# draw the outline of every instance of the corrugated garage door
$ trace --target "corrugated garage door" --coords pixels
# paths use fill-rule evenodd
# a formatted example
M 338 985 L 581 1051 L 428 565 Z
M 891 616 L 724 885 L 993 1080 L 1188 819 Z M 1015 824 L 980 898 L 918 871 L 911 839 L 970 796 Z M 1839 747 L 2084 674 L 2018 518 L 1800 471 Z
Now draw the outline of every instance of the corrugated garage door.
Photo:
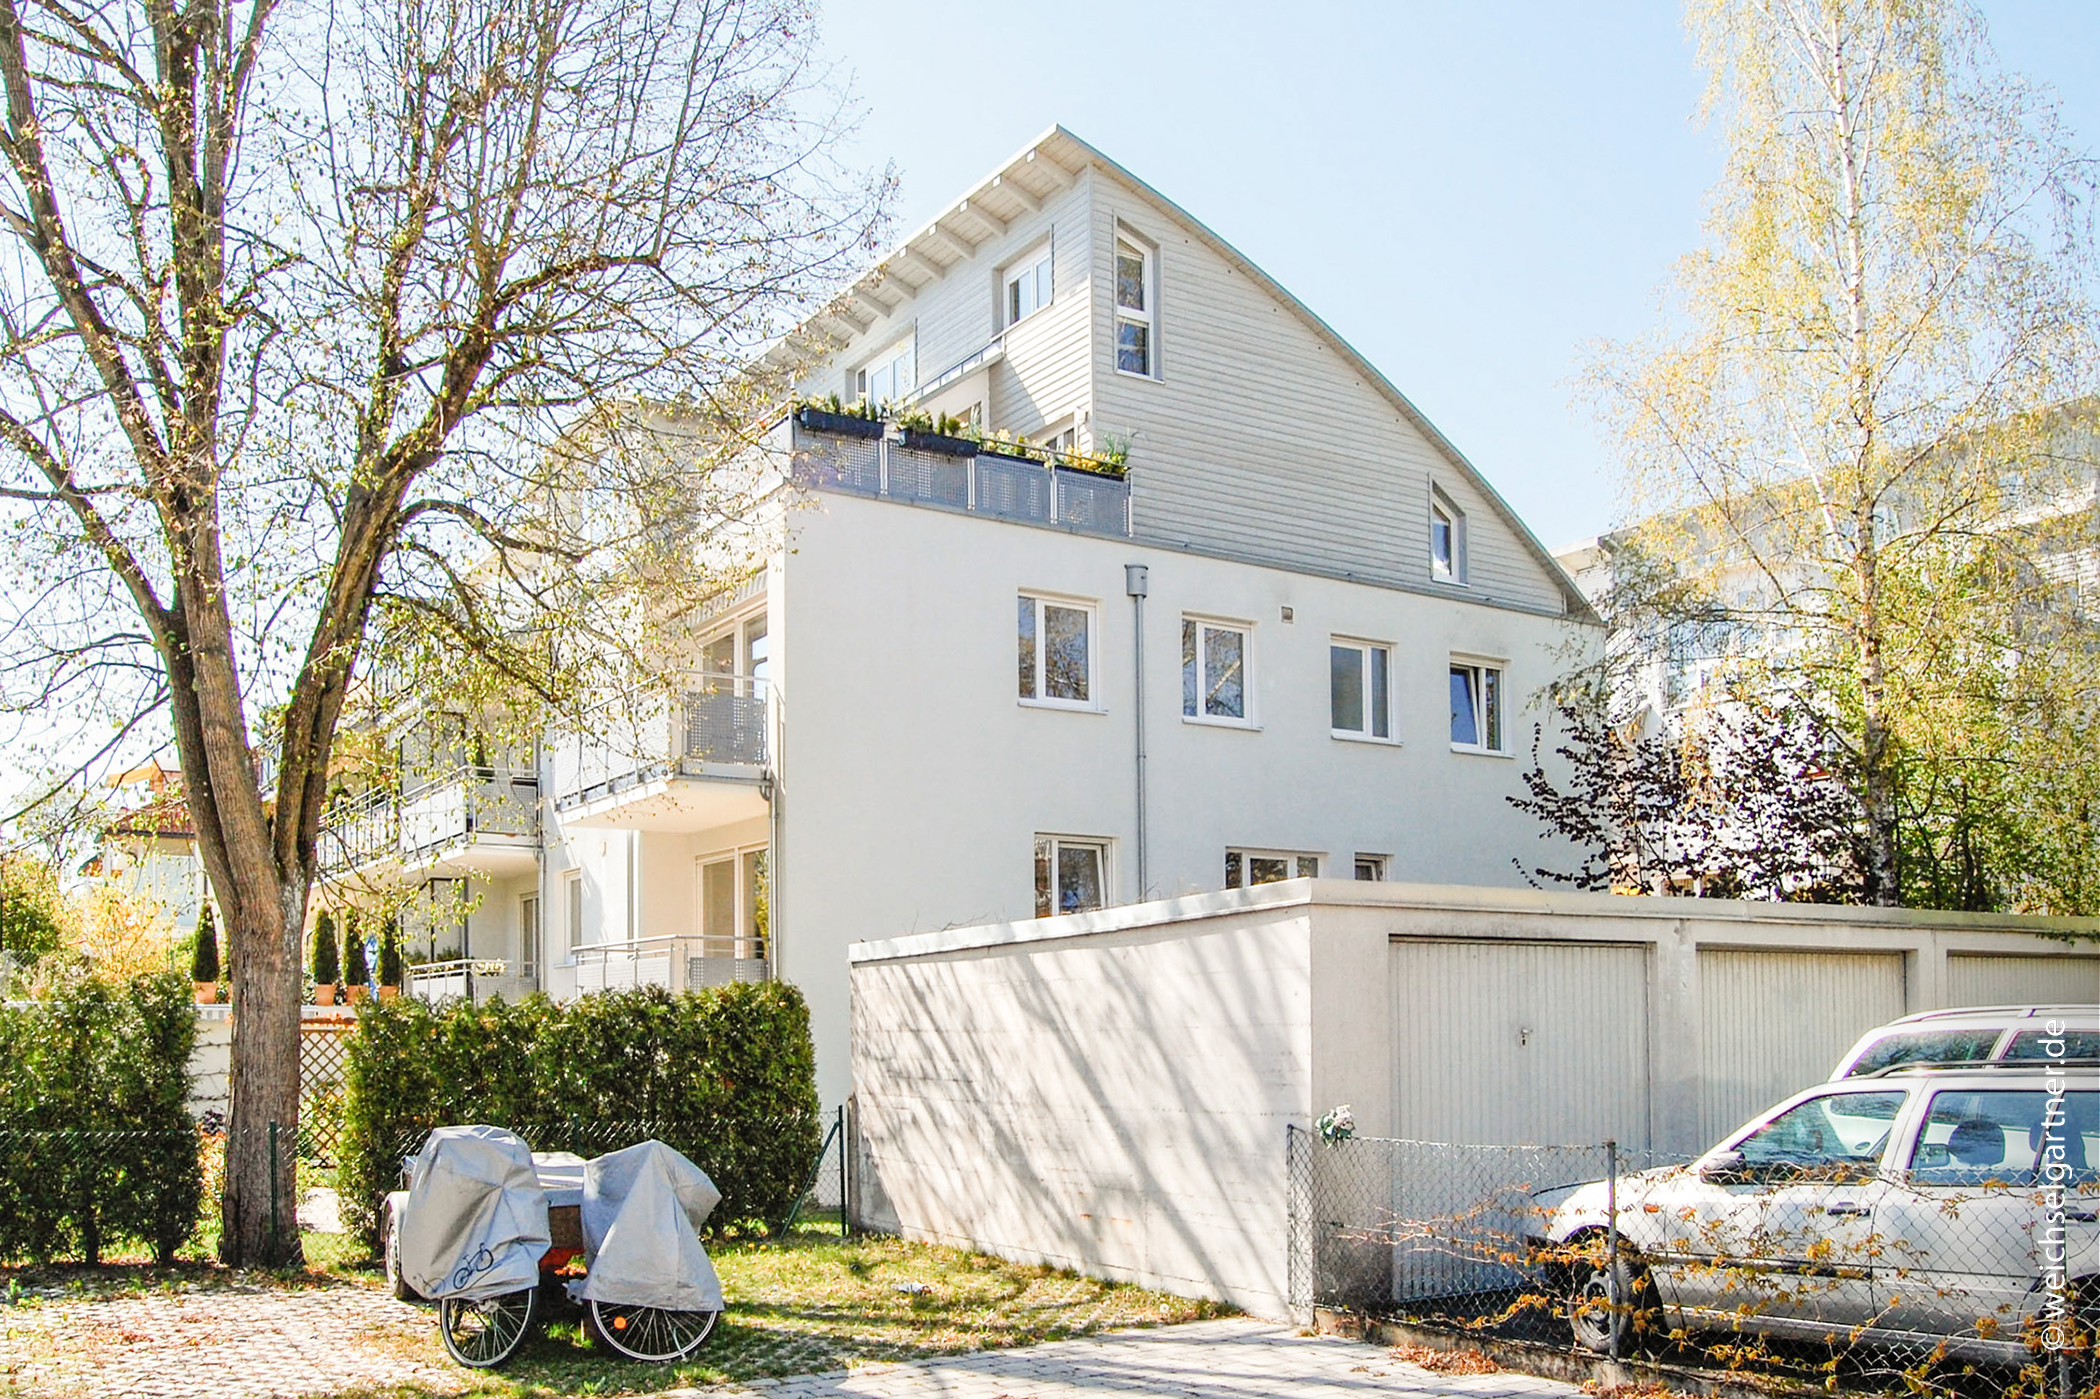
M 1588 944 L 1396 941 L 1391 946 L 1396 1127 L 1402 1138 L 1475 1144 L 1596 1143 L 1610 1137 L 1637 1146 L 1648 1141 L 1647 949 Z
M 1949 1006 L 2039 1004 L 2100 1004 L 2100 958 L 1974 954 L 1949 954 L 1947 966 L 1947 993 Z
M 1700 1142 L 1708 1144 L 1782 1097 L 1825 1080 L 1837 1061 L 1864 1031 L 1905 1014 L 1904 955 L 1701 949 L 1698 955 L 1701 1056 Z

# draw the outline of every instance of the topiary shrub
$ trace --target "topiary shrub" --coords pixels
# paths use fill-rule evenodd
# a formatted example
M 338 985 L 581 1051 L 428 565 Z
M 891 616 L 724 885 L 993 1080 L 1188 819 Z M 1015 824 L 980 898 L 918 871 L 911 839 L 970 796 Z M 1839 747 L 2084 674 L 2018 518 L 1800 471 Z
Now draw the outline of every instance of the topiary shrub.
M 349 924 L 348 930 L 349 934 L 345 951 L 344 981 L 347 986 L 364 987 L 370 982 L 364 939 L 354 919 Z
M 405 974 L 399 943 L 398 922 L 392 915 L 383 920 L 380 934 L 378 976 L 380 985 L 399 988 L 403 985 Z
M 313 980 L 316 985 L 335 985 L 341 980 L 337 932 L 332 915 L 324 910 L 317 919 L 313 939 L 311 963 Z
M 220 963 L 213 909 L 207 898 L 200 906 L 191 963 L 191 980 L 196 983 L 216 983 L 220 978 Z
M 483 1122 L 516 1129 L 535 1150 L 572 1150 L 589 1157 L 654 1136 L 693 1158 L 724 1194 L 710 1224 L 714 1230 L 776 1227 L 799 1199 L 822 1141 L 807 1006 L 796 987 L 769 982 L 738 984 L 673 996 L 658 987 L 594 994 L 558 1007 L 540 995 L 520 1001 L 366 1004 L 349 1047 L 339 1190 L 350 1227 L 377 1246 L 380 1202 L 399 1183 L 400 1161 L 437 1124 Z

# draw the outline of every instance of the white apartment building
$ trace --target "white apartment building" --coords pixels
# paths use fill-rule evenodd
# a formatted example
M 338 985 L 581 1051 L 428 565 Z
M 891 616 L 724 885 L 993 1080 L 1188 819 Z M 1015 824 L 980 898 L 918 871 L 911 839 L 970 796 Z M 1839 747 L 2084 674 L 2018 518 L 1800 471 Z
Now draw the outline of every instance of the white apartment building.
M 557 997 L 642 981 L 680 987 L 762 975 L 791 979 L 809 997 L 825 1101 L 846 1095 L 849 943 L 1308 876 L 1510 886 L 1540 857 L 1538 823 L 1514 809 L 1540 688 L 1602 636 L 1568 578 L 1487 483 L 1405 398 L 1309 310 L 1194 218 L 1061 127 L 1004 164 L 770 352 L 806 400 L 883 401 L 1051 447 L 1028 458 L 819 412 L 793 414 L 769 431 L 792 497 L 784 546 L 705 628 L 679 703 L 639 726 L 610 719 L 581 736 L 549 734 L 533 754 L 476 752 L 464 731 L 444 735 L 459 761 L 424 764 L 416 790 L 374 798 L 329 826 L 337 866 L 425 889 L 450 915 L 410 929 L 411 951 L 456 954 L 423 988 L 501 990 L 538 986 Z

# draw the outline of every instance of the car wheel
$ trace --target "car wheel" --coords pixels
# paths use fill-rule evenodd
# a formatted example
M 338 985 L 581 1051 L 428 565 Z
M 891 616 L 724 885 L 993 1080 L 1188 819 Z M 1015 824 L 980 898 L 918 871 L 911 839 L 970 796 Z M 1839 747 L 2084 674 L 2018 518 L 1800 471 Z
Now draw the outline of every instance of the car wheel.
M 1595 1253 L 1573 1263 L 1566 1312 L 1576 1343 L 1593 1352 L 1626 1358 L 1634 1356 L 1652 1328 L 1655 1317 L 1655 1296 L 1647 1270 L 1623 1243 L 1615 1272 L 1604 1259 L 1605 1241 L 1601 1235 L 1584 1240 Z

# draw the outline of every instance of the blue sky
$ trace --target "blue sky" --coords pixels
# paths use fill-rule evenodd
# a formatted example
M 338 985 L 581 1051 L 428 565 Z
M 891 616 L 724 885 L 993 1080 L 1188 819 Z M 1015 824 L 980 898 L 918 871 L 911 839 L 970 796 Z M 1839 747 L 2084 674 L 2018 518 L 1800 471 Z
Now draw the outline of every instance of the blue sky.
M 1573 383 L 1590 340 L 1634 336 L 1651 327 L 1672 260 L 1697 245 L 1703 197 L 1720 169 L 1714 136 L 1691 121 L 1701 84 L 1676 6 L 1664 0 L 1545 3 L 1146 3 L 1091 0 L 922 0 L 910 6 L 832 0 L 823 13 L 823 51 L 853 72 L 865 118 L 848 154 L 863 162 L 895 161 L 903 177 L 897 227 L 917 227 L 1053 121 L 1098 146 L 1207 223 L 1293 291 L 1392 379 L 1489 477 L 1550 547 L 1596 533 L 1613 520 L 1616 488 L 1605 443 Z M 1982 7 L 2002 66 L 2055 88 L 2070 126 L 2089 150 L 2100 140 L 2100 2 L 1986 0 Z

